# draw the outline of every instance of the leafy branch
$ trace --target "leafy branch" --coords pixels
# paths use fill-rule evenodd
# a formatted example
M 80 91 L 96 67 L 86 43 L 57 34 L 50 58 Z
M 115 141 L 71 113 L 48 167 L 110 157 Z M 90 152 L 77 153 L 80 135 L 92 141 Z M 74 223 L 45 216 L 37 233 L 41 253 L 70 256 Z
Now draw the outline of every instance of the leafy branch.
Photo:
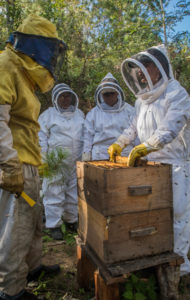
M 48 179 L 51 180 L 55 177 L 57 177 L 58 176 L 63 183 L 68 175 L 69 169 L 68 163 L 66 161 L 69 155 L 68 151 L 61 149 L 63 148 L 57 147 L 55 149 L 47 153 L 46 152 L 46 156 L 44 160 L 43 175 L 43 177 Z

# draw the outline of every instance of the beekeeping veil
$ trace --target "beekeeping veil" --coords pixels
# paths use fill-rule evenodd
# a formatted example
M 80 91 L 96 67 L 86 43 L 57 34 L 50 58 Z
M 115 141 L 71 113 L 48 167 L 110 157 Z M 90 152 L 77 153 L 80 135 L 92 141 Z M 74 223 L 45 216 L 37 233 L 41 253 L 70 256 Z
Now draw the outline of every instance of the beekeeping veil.
M 172 70 L 170 66 L 165 47 L 162 45 L 150 48 L 147 51 L 141 52 L 123 61 L 121 68 L 122 75 L 125 82 L 129 88 L 136 97 L 146 101 L 146 102 L 150 103 L 159 97 L 163 93 L 167 86 L 169 80 L 173 77 Z M 150 63 L 159 70 L 158 77 L 157 81 L 153 83 L 151 76 L 148 72 L 146 68 Z M 144 80 L 141 79 L 143 75 Z
M 58 36 L 55 25 L 48 20 L 42 17 L 32 14 L 26 18 L 16 31 L 11 34 L 6 42 L 13 45 L 14 50 L 22 53 L 30 57 L 40 65 L 47 69 L 54 77 L 55 66 L 56 68 L 57 59 L 60 55 L 64 55 L 67 48 L 67 46 L 63 41 L 58 38 Z
M 114 108 L 110 107 L 111 108 L 109 111 L 112 112 L 120 111 L 123 106 L 123 103 L 125 99 L 125 96 L 123 91 L 115 77 L 109 72 L 102 80 L 100 84 L 98 86 L 95 92 L 95 101 L 97 105 L 101 110 L 106 111 L 104 110 L 108 111 L 107 109 L 104 108 L 104 103 L 103 94 L 107 92 L 117 92 L 118 94 L 117 99 L 118 97 L 118 101 Z
M 62 113 L 65 112 L 74 112 L 78 106 L 79 100 L 77 95 L 67 84 L 61 83 L 55 86 L 52 91 L 52 102 L 54 106 L 58 111 Z M 71 107 L 65 110 L 60 108 L 60 106 L 58 104 L 58 99 L 61 94 L 66 93 L 71 93 L 72 98 Z

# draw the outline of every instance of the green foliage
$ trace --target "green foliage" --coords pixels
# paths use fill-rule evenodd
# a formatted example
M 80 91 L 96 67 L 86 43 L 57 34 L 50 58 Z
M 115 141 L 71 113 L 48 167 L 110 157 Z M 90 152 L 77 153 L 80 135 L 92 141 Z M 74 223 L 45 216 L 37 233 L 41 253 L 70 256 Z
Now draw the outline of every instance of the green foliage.
M 182 276 L 180 279 L 178 290 L 179 288 L 179 293 L 182 294 L 184 294 L 185 290 L 185 282 Z
M 176 44 L 171 44 L 170 49 L 171 59 L 174 71 L 174 77 L 181 82 L 182 86 L 184 86 L 190 94 L 190 83 L 189 79 L 190 67 L 190 50 L 188 41 L 188 37 L 182 38 L 178 36 L 177 41 L 176 39 L 177 47 Z
M 85 295 L 85 291 L 84 288 L 79 288 L 79 292 L 81 295 Z
M 68 176 L 69 168 L 65 161 L 68 156 L 69 155 L 67 151 L 64 150 L 64 152 L 61 147 L 56 147 L 55 149 L 47 153 L 46 152 L 46 156 L 44 160 L 45 166 L 43 169 L 43 177 L 48 179 L 50 180 L 57 176 L 59 176 L 61 182 L 63 183 L 65 180 L 66 176 Z
M 46 282 L 42 281 L 39 281 L 38 286 L 34 289 L 33 293 L 35 293 L 33 294 L 37 296 L 39 292 L 39 291 L 46 290 L 47 286 Z
M 71 246 L 75 244 L 75 236 L 77 235 L 76 233 L 72 233 L 66 230 L 66 225 L 65 227 L 64 221 L 61 226 L 61 230 L 64 236 L 64 240 L 66 241 L 66 244 Z
M 137 272 L 136 274 L 132 274 L 125 285 L 125 289 L 123 295 L 122 294 L 122 299 L 131 300 L 156 300 L 156 280 L 153 274 L 152 274 L 145 278 L 142 277 L 143 273 L 141 272 Z
M 44 242 L 48 242 L 53 241 L 53 238 L 48 235 L 46 235 L 42 237 L 42 241 Z
M 50 235 L 50 230 L 48 229 L 43 229 L 43 233 L 42 240 L 44 242 L 48 242 L 53 241 L 53 239 Z
M 179 48 L 182 44 L 186 43 L 188 54 L 189 50 L 189 34 L 185 33 L 175 34 L 174 28 L 185 16 L 190 15 L 189 2 L 184 0 L 178 1 L 175 10 L 165 14 L 165 19 L 163 21 L 160 4 L 160 0 L 131 0 L 127 1 L 119 0 L 46 0 L 48 1 L 40 0 L 17 0 L 13 1 L 0 1 L 1 5 L 0 16 L 0 51 L 5 47 L 5 42 L 10 32 L 16 29 L 17 27 L 29 13 L 35 13 L 46 17 L 56 25 L 58 31 L 59 37 L 65 41 L 68 45 L 68 50 L 66 56 L 60 59 L 57 65 L 56 71 L 57 83 L 64 82 L 70 85 L 76 92 L 79 96 L 80 100 L 79 105 L 85 113 L 94 106 L 94 93 L 97 86 L 105 75 L 110 71 L 116 77 L 124 90 L 128 103 L 134 103 L 134 97 L 124 84 L 120 71 L 121 62 L 126 58 L 140 51 L 163 42 L 163 22 L 166 26 L 166 30 L 170 46 L 169 48 L 176 78 L 181 82 L 188 91 L 190 92 L 189 69 L 186 56 Z M 42 104 L 41 112 L 51 105 L 51 93 L 45 94 L 37 94 Z M 163 0 L 164 10 L 170 1 Z

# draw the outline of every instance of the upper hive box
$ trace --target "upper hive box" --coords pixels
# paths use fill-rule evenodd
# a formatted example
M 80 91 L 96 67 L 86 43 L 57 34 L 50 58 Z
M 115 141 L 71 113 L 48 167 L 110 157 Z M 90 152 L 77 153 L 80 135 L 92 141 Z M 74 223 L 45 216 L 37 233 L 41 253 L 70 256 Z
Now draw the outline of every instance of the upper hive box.
M 79 201 L 79 233 L 81 237 L 94 251 L 104 263 L 112 263 L 144 256 L 153 255 L 173 250 L 173 216 L 172 193 L 171 165 L 149 162 L 137 167 L 127 167 L 125 163 L 111 163 L 107 161 L 95 161 L 93 162 L 77 162 L 78 191 Z

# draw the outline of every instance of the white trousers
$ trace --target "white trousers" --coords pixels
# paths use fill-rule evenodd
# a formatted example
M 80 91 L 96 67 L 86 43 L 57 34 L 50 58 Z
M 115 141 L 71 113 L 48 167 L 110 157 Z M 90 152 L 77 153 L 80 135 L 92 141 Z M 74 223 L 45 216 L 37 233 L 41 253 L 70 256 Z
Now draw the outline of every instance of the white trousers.
M 29 205 L 23 198 L 15 198 L 15 196 L 4 190 L 0 189 L 0 294 L 4 293 L 11 296 L 15 295 L 22 291 L 25 287 L 27 282 L 26 279 L 28 272 L 33 270 L 41 265 L 42 243 L 41 235 L 42 229 L 42 216 L 41 214 L 42 208 L 39 202 L 40 183 L 37 168 L 30 165 L 23 165 L 24 185 L 24 190 L 31 198 L 37 202 L 36 206 L 30 207 Z
M 173 175 L 173 198 L 174 204 L 173 202 L 174 208 L 174 252 L 178 254 L 184 258 L 184 263 L 180 267 L 180 272 L 181 276 L 190 273 L 190 262 L 187 255 L 189 251 L 190 245 L 190 162 L 188 161 L 183 164 L 173 165 L 172 173 Z
M 50 182 L 46 179 L 43 180 L 42 190 L 44 195 L 43 202 L 45 210 L 46 220 L 46 228 L 53 228 L 60 227 L 63 222 L 64 221 L 69 223 L 73 223 L 78 221 L 78 203 L 77 186 L 77 182 L 76 173 L 74 172 L 70 178 L 66 180 L 65 184 L 61 184 L 59 179 L 55 179 Z

